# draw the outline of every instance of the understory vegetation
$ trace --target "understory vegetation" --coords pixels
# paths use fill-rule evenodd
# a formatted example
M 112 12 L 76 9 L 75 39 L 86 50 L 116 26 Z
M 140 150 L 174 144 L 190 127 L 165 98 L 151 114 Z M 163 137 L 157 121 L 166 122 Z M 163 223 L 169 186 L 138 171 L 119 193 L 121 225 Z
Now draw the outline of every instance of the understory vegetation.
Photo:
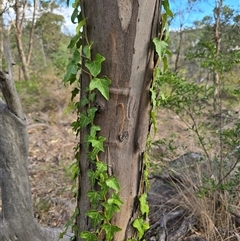
M 173 187 L 174 195 L 167 199 L 168 204 L 161 205 L 162 213 L 167 212 L 167 221 L 172 212 L 179 210 L 185 212 L 184 217 L 192 225 L 189 233 L 205 240 L 239 240 L 239 219 L 240 209 L 239 202 L 240 194 L 239 190 L 240 178 L 240 108 L 239 49 L 236 41 L 239 31 L 239 14 L 228 6 L 224 6 L 222 1 L 217 1 L 212 16 L 207 16 L 195 23 L 198 28 L 191 29 L 180 26 L 180 31 L 170 33 L 170 49 L 173 53 L 170 59 L 170 70 L 164 71 L 157 76 L 156 81 L 159 88 L 157 102 L 158 110 L 158 131 L 156 136 L 153 135 L 152 149 L 150 153 L 152 177 L 168 180 L 167 183 Z M 181 225 L 175 223 L 176 232 L 180 235 L 168 240 L 177 240 L 184 232 L 180 229 L 187 226 L 180 221 Z M 165 207 L 172 203 L 171 209 L 166 212 Z M 178 14 L 183 14 L 180 9 Z M 183 22 L 184 16 L 180 15 Z

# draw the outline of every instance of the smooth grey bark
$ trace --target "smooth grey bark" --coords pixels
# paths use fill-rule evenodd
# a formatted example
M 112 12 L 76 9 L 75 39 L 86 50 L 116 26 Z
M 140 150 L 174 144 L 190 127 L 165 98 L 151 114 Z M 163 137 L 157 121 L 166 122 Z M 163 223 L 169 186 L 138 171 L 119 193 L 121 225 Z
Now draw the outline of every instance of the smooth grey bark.
M 41 227 L 36 221 L 34 217 L 31 193 L 28 171 L 28 144 L 27 125 L 16 90 L 13 79 L 8 77 L 10 76 L 4 72 L 0 71 L 0 88 L 7 103 L 7 105 L 0 97 L 0 181 L 1 187 L 2 209 L 0 217 L 0 241 L 16 240 L 23 241 L 57 241 L 60 233 L 60 230 L 49 229 Z M 69 240 L 69 236 L 66 235 L 63 240 Z
M 135 232 L 131 224 L 138 214 L 138 197 L 143 192 L 144 186 L 142 182 L 144 165 L 143 160 L 143 154 L 145 150 L 146 140 L 149 129 L 150 107 L 150 97 L 149 90 L 151 83 L 154 64 L 154 47 L 152 43 L 153 38 L 157 36 L 161 1 L 157 0 L 140 0 L 136 1 L 130 0 L 89 0 L 84 2 L 83 8 L 87 21 L 86 27 L 89 41 L 94 41 L 92 55 L 93 57 L 97 52 L 104 56 L 106 60 L 103 65 L 101 74 L 109 77 L 112 82 L 110 88 L 110 101 L 105 101 L 98 93 L 95 105 L 99 108 L 94 122 L 101 127 L 100 135 L 106 137 L 105 148 L 105 152 L 100 154 L 100 159 L 108 165 L 110 173 L 118 178 L 121 187 L 120 196 L 125 203 L 121 206 L 121 211 L 117 213 L 111 221 L 112 224 L 119 226 L 122 230 L 115 235 L 114 240 L 121 241 L 135 236 Z M 87 217 L 86 212 L 92 208 L 85 194 L 91 189 L 86 171 L 92 167 L 86 155 L 86 150 L 84 144 L 84 137 L 87 133 L 85 130 L 81 132 L 80 159 L 80 171 L 78 205 L 80 212 L 77 222 L 79 228 L 79 232 L 86 230 L 91 230 L 91 222 Z M 81 82 L 81 96 L 85 95 L 85 90 L 89 82 L 88 76 L 83 71 Z M 101 236 L 97 240 L 104 240 L 104 235 Z M 87 110 L 81 109 L 83 113 Z

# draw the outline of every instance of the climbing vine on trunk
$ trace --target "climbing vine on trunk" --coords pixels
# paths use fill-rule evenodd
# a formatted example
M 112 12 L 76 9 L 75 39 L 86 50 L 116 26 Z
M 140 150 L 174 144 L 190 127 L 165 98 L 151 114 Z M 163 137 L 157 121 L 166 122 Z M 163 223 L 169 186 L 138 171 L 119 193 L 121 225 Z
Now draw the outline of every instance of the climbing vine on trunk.
M 120 189 L 119 181 L 113 173 L 111 165 L 101 160 L 101 153 L 106 151 L 104 147 L 106 137 L 100 135 L 101 127 L 95 124 L 95 117 L 102 107 L 97 105 L 96 97 L 100 95 L 104 100 L 108 101 L 110 97 L 110 91 L 111 81 L 109 77 L 101 74 L 102 68 L 105 58 L 100 52 L 93 55 L 92 50 L 94 43 L 88 36 L 88 29 L 83 0 L 76 0 L 72 5 L 74 9 L 71 18 L 72 22 L 76 25 L 76 34 L 72 39 L 68 47 L 73 50 L 73 56 L 68 65 L 66 74 L 64 78 L 64 83 L 68 83 L 75 86 L 72 91 L 72 99 L 73 103 L 68 110 L 74 110 L 78 113 L 77 120 L 72 123 L 72 127 L 78 137 L 84 129 L 86 134 L 80 138 L 84 141 L 84 150 L 86 150 L 89 163 L 89 168 L 87 172 L 91 188 L 86 194 L 90 201 L 90 209 L 85 213 L 90 220 L 92 228 L 89 230 L 80 230 L 75 221 L 79 213 L 79 208 L 77 207 L 72 217 L 66 226 L 66 231 L 70 226 L 74 232 L 76 237 L 87 240 L 95 241 L 103 239 L 108 241 L 113 240 L 115 234 L 122 229 L 116 225 L 112 224 L 112 220 L 115 214 L 120 211 L 123 201 L 119 195 Z M 128 241 L 135 241 L 143 238 L 145 232 L 149 227 L 147 220 L 149 209 L 147 200 L 146 187 L 144 192 L 138 194 L 138 215 L 133 217 L 131 224 L 136 230 L 136 235 L 131 238 L 127 238 Z M 163 33 L 168 36 L 167 18 L 173 14 L 169 8 L 169 2 L 166 0 L 161 3 L 166 13 L 162 14 L 161 25 L 162 30 L 158 37 L 153 40 L 159 57 L 155 67 L 163 61 L 165 70 L 167 67 L 166 57 L 167 55 L 167 43 L 168 37 L 163 37 Z M 81 179 L 79 164 L 79 157 L 80 145 L 76 145 L 75 152 L 76 161 L 71 167 L 73 180 Z M 143 154 L 145 161 L 141 181 L 143 186 L 148 187 L 148 159 L 146 154 Z M 152 122 L 155 123 L 154 115 L 154 111 L 157 94 L 156 95 L 157 88 L 154 82 L 151 89 L 153 110 L 151 112 Z M 81 90 L 81 75 L 87 76 L 88 81 L 85 88 Z M 128 138 L 128 132 L 126 131 L 119 135 L 120 142 Z M 123 125 L 125 120 L 124 110 L 124 106 L 119 104 L 122 110 Z M 79 94 L 81 94 L 80 101 L 74 101 Z M 152 75 L 154 81 L 157 71 L 156 69 Z M 157 3 L 158 8 L 155 10 L 160 12 L 160 7 Z M 150 146 L 149 137 L 146 146 Z M 73 236 L 71 240 L 76 240 Z M 116 93 L 118 90 L 113 89 Z

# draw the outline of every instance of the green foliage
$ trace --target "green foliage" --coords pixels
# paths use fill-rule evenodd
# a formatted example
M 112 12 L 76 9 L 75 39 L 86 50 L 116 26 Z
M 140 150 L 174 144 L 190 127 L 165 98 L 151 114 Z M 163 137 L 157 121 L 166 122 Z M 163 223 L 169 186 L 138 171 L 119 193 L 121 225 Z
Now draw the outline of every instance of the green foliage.
M 162 74 L 168 69 L 168 64 L 167 57 L 171 55 L 171 53 L 168 49 L 169 32 L 168 23 L 168 18 L 174 16 L 169 8 L 169 2 L 165 0 L 165 1 L 161 2 L 163 7 L 166 12 L 162 15 L 162 21 L 163 25 L 161 30 L 160 37 L 165 36 L 163 39 L 157 38 L 157 37 L 153 39 L 153 42 L 158 56 L 158 60 L 155 66 L 153 73 L 153 81 L 152 85 L 150 89 L 151 95 L 151 101 L 152 107 L 150 115 L 151 115 L 151 121 L 154 127 L 154 131 L 156 132 L 156 121 L 155 116 L 156 108 L 158 105 L 159 93 L 158 88 L 159 90 L 159 85 L 157 81 Z M 163 66 L 162 70 L 161 68 L 160 70 L 159 65 Z
M 149 223 L 145 221 L 144 220 L 144 219 L 140 217 L 136 219 L 135 219 L 133 223 L 133 227 L 135 227 L 137 229 L 139 238 L 141 239 L 143 236 L 145 232 L 145 231 L 149 229 Z
M 101 65 L 102 63 L 105 59 L 102 55 L 98 54 L 96 54 L 96 56 L 94 60 L 93 61 L 89 59 L 90 60 L 87 60 L 86 64 L 85 64 L 88 69 L 93 77 L 95 77 L 100 74 L 101 69 Z M 90 54 L 87 54 L 86 57 L 86 59 L 88 55 L 90 59 Z M 89 45 L 87 49 L 89 49 L 90 46 Z
M 81 231 L 80 237 L 89 241 L 97 241 L 97 235 L 92 233 L 88 231 L 83 231 L 82 233 Z
M 50 56 L 52 60 L 53 66 L 54 66 L 56 70 L 56 74 L 60 76 L 61 75 L 62 75 L 64 70 L 64 73 L 66 69 L 69 61 L 69 57 L 70 57 L 66 51 L 66 45 L 62 42 L 60 42 L 59 47 L 57 51 L 52 53 Z
M 147 217 L 149 213 L 149 207 L 147 201 L 147 195 L 145 192 L 144 195 L 143 193 L 139 199 L 140 203 L 140 208 L 141 212 L 144 216 L 145 213 Z
M 61 15 L 50 12 L 44 12 L 37 20 L 35 26 L 35 30 L 38 35 L 41 36 L 46 53 L 51 52 L 57 52 L 57 51 L 59 47 L 61 36 L 62 36 L 61 31 L 61 25 L 62 25 L 64 21 L 64 17 Z
M 240 152 L 239 150 L 240 142 L 240 120 L 234 121 L 234 125 L 232 125 L 228 128 L 222 128 L 221 120 L 223 119 L 221 112 L 217 120 L 221 123 L 215 126 L 209 124 L 208 119 L 213 117 L 211 108 L 209 103 L 213 98 L 213 88 L 206 89 L 204 85 L 196 84 L 178 76 L 178 74 L 167 71 L 160 75 L 156 75 L 155 81 L 156 85 L 163 92 L 162 95 L 158 94 L 155 103 L 156 106 L 160 106 L 169 109 L 178 115 L 181 121 L 185 123 L 187 128 L 195 134 L 199 142 L 199 146 L 202 150 L 204 163 L 206 163 L 207 167 L 212 172 L 202 175 L 201 185 L 196 192 L 197 197 L 204 199 L 213 197 L 216 192 L 220 195 L 228 193 L 229 197 L 227 205 L 233 204 L 234 200 L 238 193 L 237 188 L 239 184 L 240 169 L 238 169 Z M 174 151 L 171 143 L 164 139 L 155 143 L 167 146 L 167 150 Z M 206 132 L 214 139 L 219 138 L 218 145 L 216 148 L 217 143 L 211 144 L 212 140 L 206 137 Z M 236 100 L 237 102 L 240 95 L 239 89 L 235 89 L 232 93 L 235 93 Z M 212 158 L 209 152 L 213 150 L 210 148 L 214 148 L 214 159 Z M 171 93 L 165 93 L 169 88 L 172 89 Z

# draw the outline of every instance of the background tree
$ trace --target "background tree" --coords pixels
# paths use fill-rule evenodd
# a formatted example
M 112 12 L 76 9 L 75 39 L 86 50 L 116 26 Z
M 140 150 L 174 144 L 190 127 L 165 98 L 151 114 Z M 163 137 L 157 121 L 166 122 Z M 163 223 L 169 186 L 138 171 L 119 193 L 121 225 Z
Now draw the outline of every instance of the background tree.
M 173 8 L 174 16 L 170 24 L 176 29 L 175 36 L 171 40 L 172 47 L 174 46 L 173 56 L 174 66 L 174 72 L 178 72 L 179 68 L 181 67 L 180 64 L 180 58 L 182 59 L 184 58 L 183 41 L 187 42 L 184 38 L 185 33 L 187 33 L 191 31 L 190 27 L 191 25 L 194 14 L 200 11 L 198 4 L 202 1 L 198 0 L 195 0 L 191 1 L 191 0 L 183 4 L 183 2 L 173 1 L 171 2 L 174 4 L 175 8 Z
M 29 182 L 28 169 L 28 149 L 27 126 L 26 119 L 20 103 L 12 76 L 2 71 L 0 73 L 0 88 L 6 102 L 6 104 L 0 97 L 0 133 L 0 146 L 1 160 L 0 164 L 1 178 L 1 191 L 2 207 L 0 219 L 1 224 L 0 233 L 0 240 L 16 239 L 28 241 L 58 240 L 59 230 L 53 230 L 45 228 L 39 226 L 34 218 L 31 193 Z M 9 47 L 8 45 L 7 54 L 9 74 L 12 64 L 10 57 Z
M 62 15 L 53 13 L 54 12 L 46 11 L 38 19 L 35 26 L 37 35 L 39 39 L 41 39 L 43 44 L 44 52 L 48 54 L 55 53 L 58 51 L 60 44 L 62 35 L 61 31 L 61 27 L 64 21 L 64 17 Z
M 33 47 L 34 27 L 35 27 L 36 13 L 38 4 L 38 0 L 34 0 L 33 3 L 33 9 L 32 13 L 31 26 L 30 30 L 28 43 L 29 43 L 27 50 L 24 49 L 23 44 L 22 36 L 23 34 L 23 29 L 25 24 L 26 10 L 30 3 L 26 0 L 22 1 L 16 0 L 15 1 L 13 8 L 15 12 L 15 19 L 14 23 L 15 35 L 17 45 L 19 56 L 21 60 L 21 65 L 25 80 L 29 80 L 29 66 L 30 64 Z
M 213 16 L 205 16 L 201 21 L 195 22 L 195 31 L 199 33 L 200 37 L 197 41 L 196 45 L 190 48 L 190 50 L 187 54 L 186 57 L 192 61 L 197 61 L 200 65 L 205 74 L 201 79 L 214 84 L 215 88 L 215 97 L 214 103 L 216 103 L 215 107 L 220 105 L 217 100 L 220 94 L 220 87 L 225 84 L 230 82 L 228 77 L 227 79 L 227 73 L 231 73 L 235 69 L 236 71 L 237 65 L 236 59 L 238 59 L 239 52 L 238 49 L 239 23 L 239 16 L 238 12 L 228 6 L 223 5 L 223 1 L 216 1 L 216 5 L 213 11 Z M 214 55 L 215 61 L 211 61 Z

